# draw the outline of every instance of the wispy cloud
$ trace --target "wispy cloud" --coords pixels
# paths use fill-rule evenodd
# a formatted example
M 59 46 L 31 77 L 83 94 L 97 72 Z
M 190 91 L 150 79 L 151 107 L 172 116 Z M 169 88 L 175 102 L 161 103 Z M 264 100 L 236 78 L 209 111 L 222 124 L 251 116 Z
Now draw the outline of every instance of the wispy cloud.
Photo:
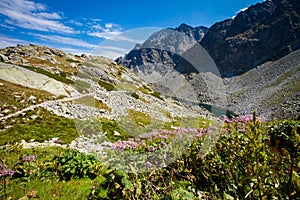
M 90 55 L 90 50 L 85 50 L 81 48 L 72 48 L 60 47 L 56 47 L 59 49 L 65 52 L 70 53 L 74 55 L 79 55 L 83 54 Z
M 14 46 L 18 44 L 29 44 L 29 42 L 22 40 L 18 39 L 5 36 L 1 36 L 0 34 L 0 47 Z
M 129 49 L 121 48 L 123 47 L 109 46 L 105 46 L 99 45 L 98 47 L 93 49 L 91 52 L 92 55 L 101 55 L 108 58 L 114 59 L 118 57 L 123 55 L 129 51 Z
M 127 37 L 123 35 L 123 32 L 117 29 L 111 29 L 113 30 L 108 29 L 104 29 L 104 30 L 97 32 L 90 32 L 90 31 L 87 33 L 88 35 L 97 37 L 109 40 L 118 41 L 125 41 L 135 43 L 141 43 L 142 41 Z
M 71 27 L 65 25 L 60 21 L 62 17 L 59 13 L 55 12 L 47 12 L 47 8 L 44 4 L 38 3 L 28 0 L 0 0 L 0 14 L 5 16 L 10 20 L 6 20 L 6 23 L 16 26 L 28 29 L 43 31 L 59 32 L 64 33 L 69 33 L 73 34 L 77 32 Z
M 75 20 L 69 20 L 68 23 L 75 25 L 80 27 L 84 25 L 84 24 Z
M 87 48 L 96 48 L 97 46 L 98 45 L 92 44 L 91 44 L 80 39 L 70 38 L 72 37 L 66 37 L 55 35 L 50 35 L 34 34 L 30 34 L 37 37 L 42 40 L 47 41 L 54 42 L 60 44 L 65 44 L 75 46 Z

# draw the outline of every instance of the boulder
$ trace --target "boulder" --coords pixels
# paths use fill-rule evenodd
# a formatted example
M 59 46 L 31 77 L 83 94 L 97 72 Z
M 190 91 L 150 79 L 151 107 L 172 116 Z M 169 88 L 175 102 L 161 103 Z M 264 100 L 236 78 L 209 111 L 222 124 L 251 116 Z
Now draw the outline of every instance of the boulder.
M 8 62 L 9 60 L 6 56 L 0 53 L 0 61 L 3 62 Z
M 35 96 L 31 95 L 28 99 L 27 101 L 30 103 L 31 103 L 35 104 L 37 99 Z

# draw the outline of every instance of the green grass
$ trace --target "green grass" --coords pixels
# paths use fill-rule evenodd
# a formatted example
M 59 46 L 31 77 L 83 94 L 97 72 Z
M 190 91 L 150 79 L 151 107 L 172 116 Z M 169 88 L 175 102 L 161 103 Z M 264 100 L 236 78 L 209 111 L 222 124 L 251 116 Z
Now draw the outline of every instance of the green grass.
M 134 110 L 130 109 L 127 109 L 128 115 L 132 122 L 133 121 L 136 125 L 141 126 L 145 126 L 150 124 L 151 122 L 151 117 L 147 114 Z
M 27 112 L 25 116 L 20 116 L 9 122 L 3 124 L 3 126 L 12 125 L 12 127 L 3 130 L 0 135 L 0 146 L 8 143 L 13 144 L 11 143 L 20 142 L 23 138 L 26 142 L 32 139 L 39 142 L 43 142 L 52 138 L 56 138 L 57 137 L 65 143 L 69 143 L 73 140 L 78 137 L 78 132 L 77 134 L 76 128 L 74 124 L 74 120 L 72 119 L 65 118 L 52 114 L 44 109 L 37 110 Z M 35 115 L 38 117 L 32 120 L 30 117 Z
M 7 186 L 15 193 L 11 195 L 14 199 L 18 199 L 22 197 L 28 197 L 26 198 L 32 197 L 32 199 L 46 199 L 59 200 L 82 199 L 88 199 L 88 196 L 91 190 L 93 185 L 93 181 L 89 179 L 82 179 L 78 180 L 73 180 L 66 182 L 59 182 L 56 180 L 49 180 L 43 181 L 37 180 L 35 181 L 31 181 L 27 183 L 14 181 L 10 182 L 11 183 Z M 36 191 L 36 195 L 32 196 L 30 195 L 31 191 Z M 20 190 L 21 187 L 24 190 Z
M 103 102 L 100 101 L 96 99 L 92 96 L 85 96 L 81 98 L 74 101 L 73 102 L 73 103 L 78 104 L 80 104 L 85 105 L 90 107 L 94 107 L 98 109 L 104 109 L 110 112 L 113 110 L 108 106 L 108 105 Z
M 136 99 L 139 99 L 140 98 L 138 94 L 134 92 L 135 93 L 131 93 L 130 96 Z
M 129 92 L 133 92 L 137 90 L 137 88 L 134 83 L 123 79 L 116 85 L 116 88 L 119 90 L 124 90 Z
M 80 63 L 82 62 L 78 60 L 76 60 L 70 59 L 66 59 L 67 62 Z
M 148 87 L 149 86 L 144 85 L 143 86 L 138 88 L 138 92 L 139 91 L 145 94 L 151 95 L 161 100 L 164 100 L 159 92 L 155 91 L 151 91 L 153 90 Z
M 111 83 L 101 80 L 99 80 L 98 83 L 101 87 L 105 88 L 107 91 L 111 91 L 115 89 L 115 85 Z
M 88 90 L 90 88 L 90 84 L 84 81 L 78 80 L 75 81 L 75 86 L 77 90 L 81 93 Z
M 194 128 L 206 128 L 210 125 L 214 124 L 214 121 L 210 120 L 207 119 L 201 116 L 197 117 L 174 117 L 172 121 L 170 122 L 166 122 L 164 126 L 164 128 L 169 130 L 172 129 L 171 127 Z
M 2 86 L 0 86 L 0 97 L 1 95 L 0 102 L 0 107 L 4 109 L 4 104 L 10 111 L 8 114 L 18 111 L 31 105 L 27 100 L 31 95 L 36 97 L 38 101 L 43 102 L 49 100 L 53 100 L 54 98 L 52 94 L 48 92 L 40 90 L 30 88 L 15 84 L 2 80 L 0 80 L 0 83 L 5 84 Z M 16 98 L 15 96 L 19 96 L 21 98 Z M 15 109 L 12 107 L 16 107 Z
M 62 76 L 61 76 L 54 74 L 51 73 L 43 69 L 31 66 L 19 65 L 20 66 L 27 69 L 44 75 L 50 78 L 52 78 L 58 81 L 69 84 L 74 84 L 74 81 L 71 80 Z
M 88 199 L 89 193 L 91 192 L 94 181 L 88 178 L 72 179 L 69 181 L 64 181 L 60 180 L 57 174 L 61 169 L 58 165 L 59 158 L 67 155 L 70 150 L 66 150 L 61 148 L 56 147 L 25 149 L 11 147 L 13 148 L 3 149 L 0 150 L 1 164 L 5 164 L 10 168 L 17 168 L 24 173 L 23 178 L 13 179 L 7 182 L 7 196 L 9 196 L 13 199 L 19 199 L 23 197 L 26 197 L 30 199 L 56 199 L 58 200 L 63 199 L 67 200 L 72 199 Z M 22 162 L 22 158 L 26 155 L 32 155 L 36 156 L 36 159 L 30 163 Z M 3 183 L 1 178 L 0 191 L 0 198 L 3 199 Z

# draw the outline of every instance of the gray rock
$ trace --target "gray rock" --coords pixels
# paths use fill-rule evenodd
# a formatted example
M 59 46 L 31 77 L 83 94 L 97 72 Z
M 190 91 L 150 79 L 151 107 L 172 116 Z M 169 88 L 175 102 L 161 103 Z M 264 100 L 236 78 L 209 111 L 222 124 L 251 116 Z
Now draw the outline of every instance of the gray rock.
M 4 55 L 0 53 L 0 61 L 3 62 L 8 62 L 9 61 L 8 57 L 7 57 Z
M 36 97 L 31 95 L 28 99 L 27 101 L 30 103 L 31 103 L 35 104 L 37 99 Z

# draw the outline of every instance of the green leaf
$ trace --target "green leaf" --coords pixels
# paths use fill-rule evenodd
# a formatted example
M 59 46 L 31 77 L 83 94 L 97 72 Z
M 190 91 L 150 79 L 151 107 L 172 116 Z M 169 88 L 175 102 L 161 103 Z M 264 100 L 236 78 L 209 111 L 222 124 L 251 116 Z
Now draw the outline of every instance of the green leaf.
M 125 187 L 126 190 L 131 190 L 131 192 L 134 188 L 133 184 L 127 179 L 125 178 L 127 177 L 123 177 L 122 179 L 122 183 Z

